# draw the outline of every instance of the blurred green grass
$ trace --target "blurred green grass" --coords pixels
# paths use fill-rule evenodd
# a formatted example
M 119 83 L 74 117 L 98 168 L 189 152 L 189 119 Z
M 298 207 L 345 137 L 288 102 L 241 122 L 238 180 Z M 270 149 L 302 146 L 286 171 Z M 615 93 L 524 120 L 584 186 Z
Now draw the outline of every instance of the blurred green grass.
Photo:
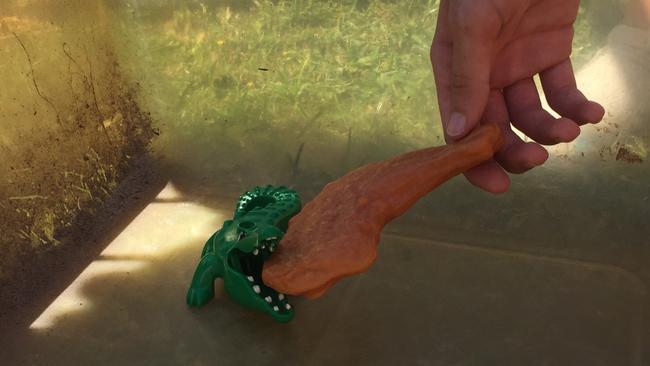
M 258 171 L 269 170 L 266 179 L 283 180 L 297 159 L 295 155 L 300 146 L 305 146 L 301 163 L 323 173 L 323 179 L 332 178 L 357 165 L 407 150 L 442 143 L 441 131 L 431 68 L 428 55 L 437 17 L 438 0 L 381 1 L 255 0 L 248 8 L 236 10 L 226 6 L 211 6 L 198 2 L 175 7 L 169 18 L 146 22 L 147 9 L 132 7 L 132 13 L 137 21 L 124 23 L 124 29 L 128 38 L 139 40 L 134 50 L 137 77 L 144 78 L 148 92 L 147 107 L 162 124 L 163 134 L 158 141 L 173 158 L 204 170 L 209 166 L 222 173 L 238 164 L 223 157 L 235 155 L 240 165 L 255 166 Z M 576 45 L 573 57 L 577 68 L 589 59 L 597 48 L 589 23 L 582 14 L 576 25 Z M 270 155 L 283 157 L 261 164 Z M 273 176 L 273 168 L 282 172 Z

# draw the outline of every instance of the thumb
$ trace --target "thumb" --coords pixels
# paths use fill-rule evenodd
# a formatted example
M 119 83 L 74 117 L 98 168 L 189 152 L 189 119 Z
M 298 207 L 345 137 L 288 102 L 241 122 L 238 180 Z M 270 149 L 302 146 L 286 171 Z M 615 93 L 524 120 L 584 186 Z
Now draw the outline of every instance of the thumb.
M 450 99 L 451 111 L 445 124 L 445 130 L 451 141 L 461 139 L 478 125 L 487 103 L 490 89 L 490 74 L 494 41 L 488 37 L 489 33 L 485 33 L 464 27 L 454 27 L 451 63 L 450 91 Z

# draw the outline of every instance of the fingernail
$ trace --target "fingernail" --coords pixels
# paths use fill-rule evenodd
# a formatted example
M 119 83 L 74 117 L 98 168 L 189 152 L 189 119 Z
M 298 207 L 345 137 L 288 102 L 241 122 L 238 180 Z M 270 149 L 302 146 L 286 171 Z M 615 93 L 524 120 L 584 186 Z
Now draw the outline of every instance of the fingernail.
M 466 123 L 466 117 L 462 114 L 454 112 L 451 116 L 447 125 L 447 129 L 446 130 L 447 134 L 451 137 L 457 137 L 461 135 L 464 131 Z

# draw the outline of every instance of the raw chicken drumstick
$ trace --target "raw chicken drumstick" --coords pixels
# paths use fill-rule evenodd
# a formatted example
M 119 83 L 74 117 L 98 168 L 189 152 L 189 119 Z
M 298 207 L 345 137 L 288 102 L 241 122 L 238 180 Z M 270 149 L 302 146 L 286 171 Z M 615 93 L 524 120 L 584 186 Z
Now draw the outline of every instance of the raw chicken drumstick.
M 429 148 L 407 153 L 392 159 L 363 166 L 330 183 L 293 218 L 277 252 L 263 265 L 263 283 L 279 292 L 313 298 L 320 297 L 341 278 L 365 272 L 376 259 L 381 230 L 389 222 L 404 213 L 421 198 L 446 181 L 490 159 L 503 143 L 499 126 L 487 123 L 459 142 L 445 146 Z

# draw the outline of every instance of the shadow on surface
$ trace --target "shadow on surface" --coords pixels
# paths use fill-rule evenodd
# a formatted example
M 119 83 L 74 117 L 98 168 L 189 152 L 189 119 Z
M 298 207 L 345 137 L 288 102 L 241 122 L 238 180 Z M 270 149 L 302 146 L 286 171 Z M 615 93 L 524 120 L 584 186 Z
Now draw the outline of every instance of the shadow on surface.
M 403 363 L 429 365 L 485 364 L 570 365 L 640 365 L 643 344 L 641 320 L 647 303 L 645 288 L 616 269 L 603 266 L 458 246 L 392 236 L 384 237 L 379 260 L 369 273 L 344 281 L 320 301 L 294 301 L 297 317 L 289 324 L 278 324 L 266 316 L 242 309 L 227 298 L 219 281 L 215 299 L 201 309 L 188 309 L 183 300 L 202 242 L 199 235 L 190 240 L 176 243 L 155 256 L 102 256 L 84 271 L 92 274 L 77 287 L 71 286 L 51 305 L 62 307 L 65 295 L 81 303 L 49 324 L 40 318 L 27 333 L 16 339 L 15 353 L 4 357 L 11 364 L 50 365 L 83 364 L 165 365 L 252 364 L 325 365 L 332 364 L 393 365 Z M 150 243 L 134 241 L 132 248 L 165 245 L 157 240 Z
M 189 309 L 183 300 L 204 241 L 232 211 L 231 200 L 211 201 L 211 208 L 189 199 L 170 181 L 158 194 L 148 197 L 146 208 L 134 208 L 129 222 L 102 242 L 108 245 L 89 264 L 30 324 L 11 335 L 11 347 L 1 347 L 7 364 L 52 365 L 85 364 L 161 365 L 256 364 L 320 365 L 341 364 L 376 365 L 414 364 L 431 365 L 486 364 L 567 365 L 641 365 L 644 342 L 643 318 L 648 302 L 645 286 L 628 273 L 610 266 L 389 235 L 383 236 L 379 259 L 368 273 L 344 281 L 319 301 L 292 300 L 297 310 L 296 317 L 290 324 L 278 324 L 266 316 L 243 309 L 226 297 L 219 281 L 215 299 L 201 309 Z

